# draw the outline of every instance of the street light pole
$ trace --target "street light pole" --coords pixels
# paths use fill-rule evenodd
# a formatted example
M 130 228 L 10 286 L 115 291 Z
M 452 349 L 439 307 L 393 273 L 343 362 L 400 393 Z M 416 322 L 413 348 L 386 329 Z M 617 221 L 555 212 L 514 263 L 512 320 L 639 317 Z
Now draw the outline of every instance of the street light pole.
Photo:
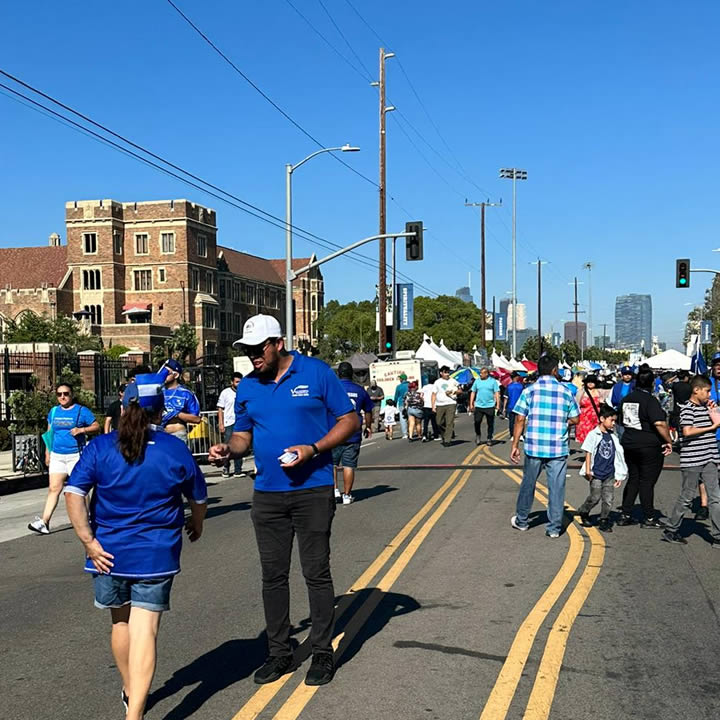
M 537 279 L 537 301 L 538 313 L 537 317 L 538 325 L 538 360 L 542 354 L 542 349 L 541 312 L 541 278 L 542 274 L 541 269 L 543 264 L 548 264 L 548 261 L 543 261 L 538 257 L 537 261 L 530 263 L 531 264 L 537 265 L 538 270 Z
M 345 152 L 358 152 L 360 148 L 347 144 L 343 146 L 320 149 L 312 153 L 296 164 L 286 164 L 286 215 L 285 219 L 286 231 L 286 257 L 285 308 L 286 350 L 292 350 L 294 345 L 294 328 L 293 295 L 292 283 L 293 279 L 292 264 L 292 173 L 309 160 L 323 153 L 340 151 Z
M 513 308 L 512 313 L 513 326 L 512 339 L 512 354 L 514 358 L 517 353 L 517 310 L 516 312 L 517 300 L 516 267 L 516 180 L 527 180 L 527 171 L 515 168 L 502 168 L 500 171 L 500 177 L 504 179 L 513 179 L 513 198 L 512 221 L 512 304 Z

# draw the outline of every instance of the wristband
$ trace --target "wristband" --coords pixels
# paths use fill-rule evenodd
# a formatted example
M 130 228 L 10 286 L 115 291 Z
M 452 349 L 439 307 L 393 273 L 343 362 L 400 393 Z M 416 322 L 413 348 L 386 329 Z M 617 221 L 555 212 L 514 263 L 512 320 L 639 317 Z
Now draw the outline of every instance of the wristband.
M 314 452 L 314 457 L 318 456 L 320 453 L 320 452 L 316 444 L 315 443 L 311 443 L 310 445 Z

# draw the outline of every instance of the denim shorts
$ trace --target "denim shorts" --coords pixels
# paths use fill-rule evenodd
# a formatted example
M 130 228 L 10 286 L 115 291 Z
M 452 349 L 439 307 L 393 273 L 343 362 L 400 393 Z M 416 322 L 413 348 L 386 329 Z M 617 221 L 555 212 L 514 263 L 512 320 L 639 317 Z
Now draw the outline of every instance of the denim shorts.
M 360 442 L 356 443 L 350 443 L 337 446 L 332 450 L 333 462 L 334 466 L 340 466 L 348 468 L 357 468 L 358 461 L 360 450 Z
M 93 574 L 95 595 L 95 606 L 101 609 L 118 608 L 129 604 L 133 607 L 137 607 L 156 612 L 166 611 L 170 609 L 169 600 L 174 575 L 156 578 L 135 578 L 121 577 L 103 574 Z

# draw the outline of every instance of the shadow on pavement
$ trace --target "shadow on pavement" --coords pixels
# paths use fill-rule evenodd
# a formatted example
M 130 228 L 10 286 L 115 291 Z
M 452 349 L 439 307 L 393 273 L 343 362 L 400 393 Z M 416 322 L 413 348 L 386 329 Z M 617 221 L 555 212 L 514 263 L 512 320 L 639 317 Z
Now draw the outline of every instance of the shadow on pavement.
M 370 488 L 353 488 L 353 494 L 356 502 L 366 500 L 375 496 L 381 495 L 390 492 L 394 492 L 398 488 L 387 485 L 377 485 Z
M 207 514 L 207 518 L 217 517 L 226 514 L 230 512 L 251 510 L 251 502 L 240 502 L 223 506 L 217 505 L 214 507 L 208 507 Z M 208 499 L 208 503 L 215 503 L 220 502 L 221 498 Z

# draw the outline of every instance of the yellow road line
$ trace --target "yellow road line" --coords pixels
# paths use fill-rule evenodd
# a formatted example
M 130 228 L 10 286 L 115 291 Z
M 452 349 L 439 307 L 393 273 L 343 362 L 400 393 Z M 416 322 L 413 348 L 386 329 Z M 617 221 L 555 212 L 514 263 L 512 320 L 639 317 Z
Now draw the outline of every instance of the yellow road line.
M 454 499 L 467 482 L 472 470 L 466 470 L 459 481 L 448 494 L 403 551 L 394 563 L 378 583 L 377 588 L 380 592 L 375 593 L 373 598 L 369 598 L 358 611 L 357 615 L 364 615 L 367 619 L 382 597 L 382 593 L 389 591 L 396 580 L 406 567 L 435 524 L 446 511 Z M 300 684 L 276 714 L 272 720 L 295 720 L 301 713 L 317 691 L 319 687 Z M 359 624 L 352 634 L 346 630 L 343 646 L 336 653 L 337 658 L 341 657 L 357 632 L 361 629 L 363 623 Z M 365 605 L 372 605 L 369 612 Z
M 414 529 L 432 509 L 445 492 L 450 488 L 460 474 L 461 470 L 455 470 L 448 479 L 432 496 L 426 503 L 400 531 L 370 565 L 352 585 L 345 594 L 353 593 L 366 588 L 398 548 L 407 538 Z M 232 720 L 255 720 L 258 716 L 286 683 L 295 673 L 288 673 L 276 681 L 262 686 L 257 690 L 240 710 L 233 716 Z M 476 448 L 463 459 L 462 464 L 467 464 L 473 461 L 480 452 L 481 448 Z M 332 646 L 337 650 L 338 637 Z

